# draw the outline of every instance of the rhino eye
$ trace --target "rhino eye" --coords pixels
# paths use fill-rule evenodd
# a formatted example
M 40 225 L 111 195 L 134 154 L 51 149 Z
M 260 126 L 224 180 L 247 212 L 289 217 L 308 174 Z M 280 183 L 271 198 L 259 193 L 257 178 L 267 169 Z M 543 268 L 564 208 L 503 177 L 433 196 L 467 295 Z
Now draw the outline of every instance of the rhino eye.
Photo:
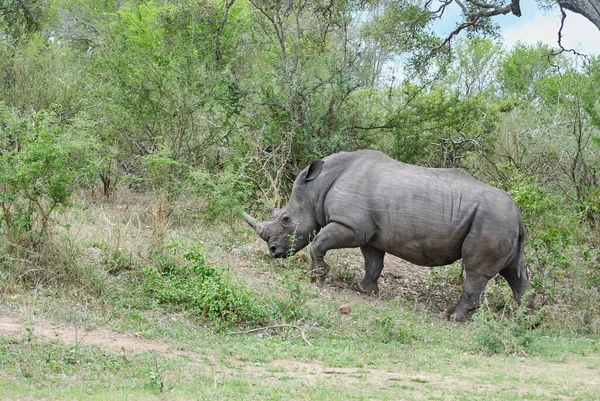
M 284 216 L 282 220 L 283 223 L 285 224 L 289 224 L 291 220 L 289 216 Z

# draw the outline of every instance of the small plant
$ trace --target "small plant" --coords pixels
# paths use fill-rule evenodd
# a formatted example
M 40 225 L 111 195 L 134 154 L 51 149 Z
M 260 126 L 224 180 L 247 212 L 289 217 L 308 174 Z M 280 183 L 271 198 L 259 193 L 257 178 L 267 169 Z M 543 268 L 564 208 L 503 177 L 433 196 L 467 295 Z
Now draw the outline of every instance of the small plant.
M 378 340 L 383 343 L 397 342 L 402 343 L 410 343 L 420 338 L 420 337 L 416 329 L 410 323 L 406 322 L 402 324 L 397 324 L 396 320 L 391 315 L 385 315 L 375 319 L 376 335 Z
M 164 383 L 163 378 L 161 373 L 161 369 L 158 363 L 158 360 L 155 354 L 153 357 L 154 367 L 148 372 L 149 384 L 150 388 L 155 389 L 162 393 L 164 390 Z
M 283 283 L 290 297 L 282 298 L 271 297 L 269 301 L 275 308 L 275 312 L 278 320 L 282 320 L 288 322 L 296 321 L 303 318 L 306 314 L 306 310 L 307 294 L 303 291 L 299 281 L 295 280 L 285 280 Z

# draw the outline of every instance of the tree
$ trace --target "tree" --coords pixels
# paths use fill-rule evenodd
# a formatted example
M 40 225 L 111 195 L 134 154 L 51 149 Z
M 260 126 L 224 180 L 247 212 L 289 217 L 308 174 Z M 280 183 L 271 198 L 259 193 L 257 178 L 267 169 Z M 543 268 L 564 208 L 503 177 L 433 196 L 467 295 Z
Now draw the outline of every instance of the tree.
M 464 18 L 450 34 L 446 37 L 438 48 L 439 49 L 450 43 L 451 40 L 462 31 L 466 29 L 476 29 L 490 23 L 489 19 L 494 16 L 510 14 L 520 17 L 521 15 L 520 0 L 503 1 L 500 3 L 489 2 L 477 0 L 440 0 L 441 4 L 436 11 L 431 8 L 433 2 L 429 1 L 425 3 L 426 8 L 432 13 L 432 20 L 441 18 L 449 4 L 455 3 L 461 8 Z M 560 48 L 565 50 L 562 46 L 562 29 L 566 16 L 565 9 L 582 15 L 600 29 L 600 8 L 595 0 L 538 0 L 538 4 L 545 8 L 551 8 L 557 5 L 560 9 L 562 16 L 561 25 L 558 32 L 558 43 Z
M 0 0 L 0 32 L 2 23 L 6 23 L 8 32 L 14 36 L 17 36 L 23 33 L 36 31 L 40 29 L 42 14 L 40 10 L 41 6 L 37 0 Z
M 423 71 L 427 66 L 447 60 L 447 56 L 451 53 L 451 46 L 460 34 L 466 32 L 468 36 L 499 36 L 499 27 L 494 17 L 510 14 L 519 17 L 521 16 L 520 0 L 502 0 L 498 1 L 484 0 L 389 0 L 389 1 L 371 1 L 371 12 L 374 17 L 366 23 L 364 31 L 366 35 L 380 43 L 383 49 L 397 54 L 404 53 L 411 55 L 410 66 L 416 71 Z M 562 31 L 567 14 L 566 9 L 583 15 L 600 29 L 600 7 L 594 5 L 597 0 L 537 0 L 539 7 L 545 9 L 559 8 L 562 14 L 561 24 L 557 29 L 557 42 L 561 52 L 568 51 L 575 53 L 573 49 L 565 49 L 562 44 Z M 462 15 L 456 23 L 456 27 L 446 36 L 439 36 L 435 30 L 436 24 L 441 20 L 446 18 L 451 9 L 459 7 Z
M 566 9 L 576 13 L 580 14 L 586 18 L 596 26 L 600 29 L 600 8 L 598 5 L 596 0 L 557 0 L 557 4 L 563 9 Z

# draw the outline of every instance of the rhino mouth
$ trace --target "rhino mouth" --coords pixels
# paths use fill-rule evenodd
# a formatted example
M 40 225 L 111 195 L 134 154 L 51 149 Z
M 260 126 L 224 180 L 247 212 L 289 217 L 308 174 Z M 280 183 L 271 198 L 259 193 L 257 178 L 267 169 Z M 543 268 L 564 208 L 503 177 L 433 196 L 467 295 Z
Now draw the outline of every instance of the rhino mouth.
M 289 250 L 285 247 L 278 246 L 274 245 L 270 245 L 272 246 L 269 246 L 269 250 L 272 256 L 276 258 L 286 258 L 291 255 L 290 254 Z

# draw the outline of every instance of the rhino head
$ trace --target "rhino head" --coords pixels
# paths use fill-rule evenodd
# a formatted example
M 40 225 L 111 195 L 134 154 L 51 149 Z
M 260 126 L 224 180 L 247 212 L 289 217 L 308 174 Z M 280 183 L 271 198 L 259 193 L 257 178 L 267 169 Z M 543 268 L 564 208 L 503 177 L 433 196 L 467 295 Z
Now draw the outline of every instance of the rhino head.
M 246 213 L 242 214 L 245 220 L 263 240 L 267 242 L 269 250 L 273 257 L 280 258 L 285 258 L 292 255 L 307 246 L 310 241 L 313 228 L 301 223 L 299 217 L 290 213 L 287 206 L 283 208 L 272 208 L 271 213 L 272 220 L 260 222 Z
M 314 213 L 314 208 L 311 202 L 311 192 L 306 186 L 310 183 L 316 183 L 316 179 L 321 173 L 323 161 L 318 160 L 311 163 L 298 177 L 295 182 L 290 202 L 282 208 L 271 208 L 271 221 L 259 222 L 254 218 L 244 212 L 243 216 L 245 220 L 268 245 L 270 253 L 276 258 L 284 258 L 292 255 L 307 246 L 319 229 Z

